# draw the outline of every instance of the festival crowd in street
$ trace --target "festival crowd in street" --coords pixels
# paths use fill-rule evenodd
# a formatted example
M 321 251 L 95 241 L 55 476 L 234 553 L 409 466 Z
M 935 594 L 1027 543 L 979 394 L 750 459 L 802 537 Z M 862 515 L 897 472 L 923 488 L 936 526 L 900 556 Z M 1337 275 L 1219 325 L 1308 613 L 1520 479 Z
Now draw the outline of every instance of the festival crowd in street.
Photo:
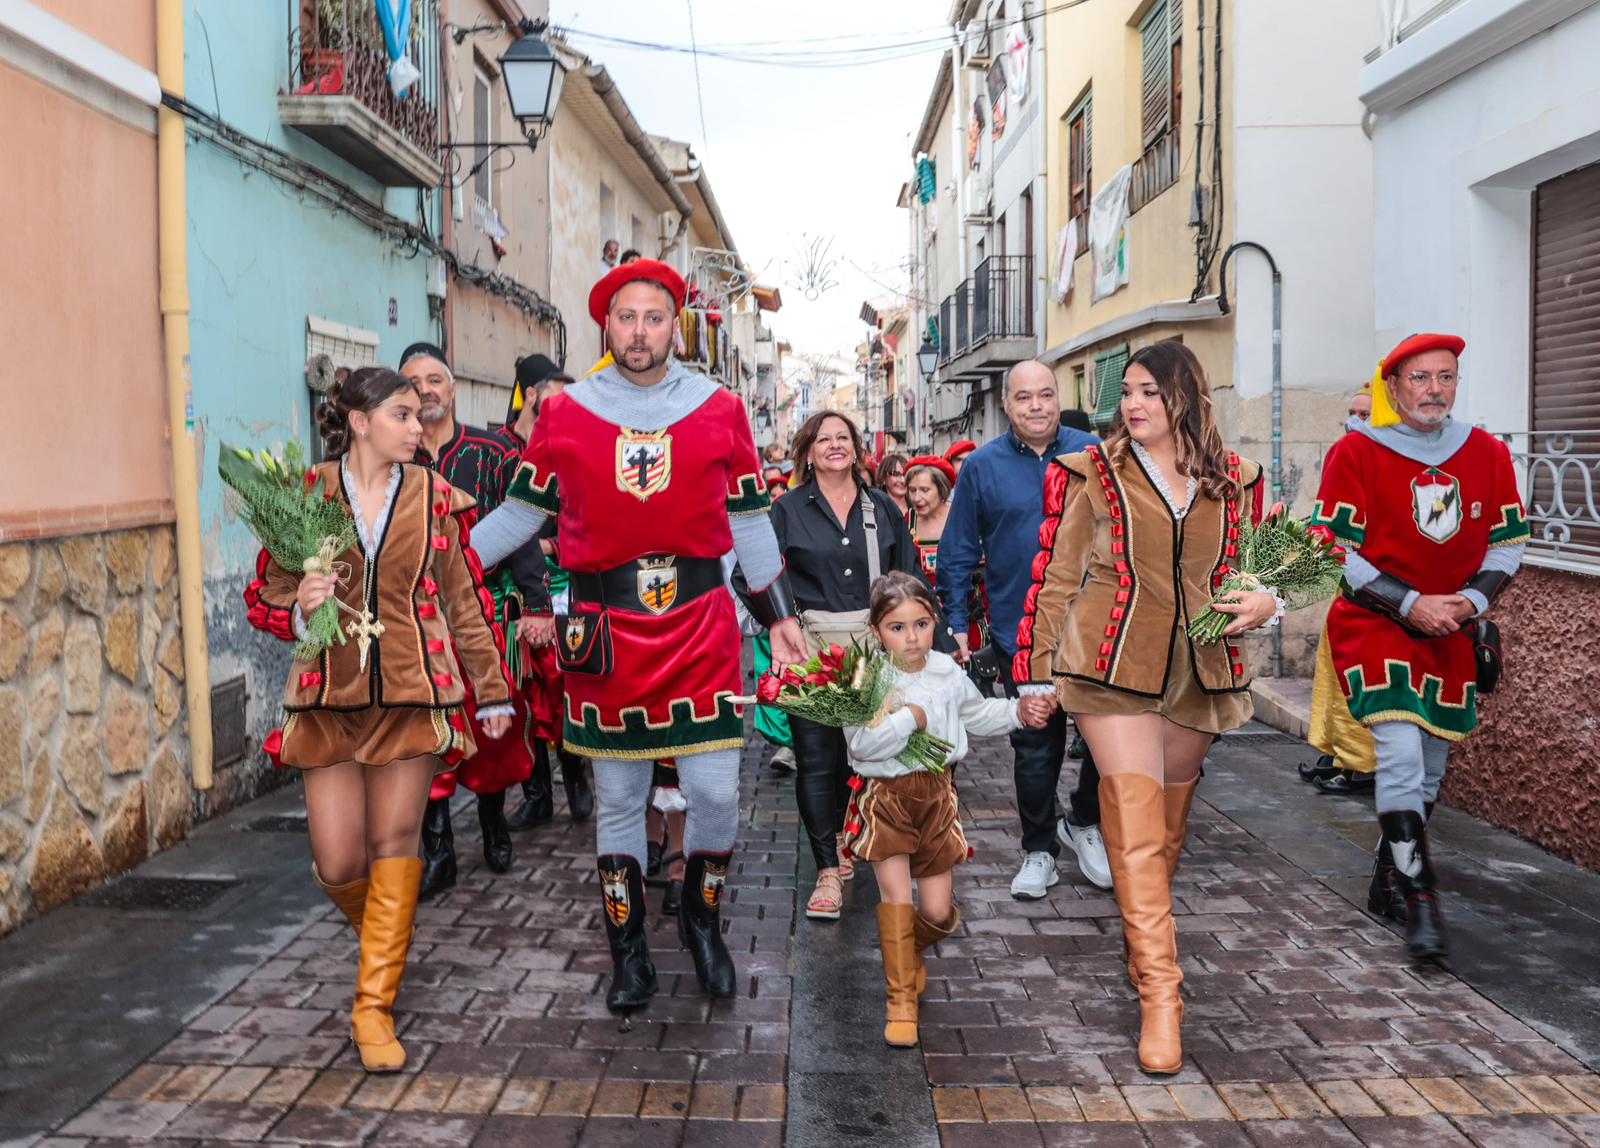
M 1333 595 L 1319 657 L 1313 743 L 1326 754 L 1307 779 L 1352 790 L 1372 776 L 1380 833 L 1368 908 L 1403 922 L 1413 959 L 1443 958 L 1448 941 L 1426 832 L 1452 747 L 1476 726 L 1476 700 L 1498 677 L 1497 633 L 1484 616 L 1517 570 L 1528 534 L 1507 447 L 1452 416 L 1464 341 L 1448 334 L 1412 335 L 1386 356 L 1328 456 L 1309 523 L 1271 507 L 1261 465 L 1230 448 L 1218 430 L 1205 366 L 1179 341 L 1153 342 L 1130 357 L 1114 422 L 1097 438 L 1081 412 L 1063 411 L 1052 370 L 1025 360 L 1005 378 L 1006 433 L 935 456 L 872 458 L 849 415 L 824 409 L 759 456 L 742 403 L 672 353 L 686 284 L 667 264 L 611 253 L 588 301 L 609 353 L 578 379 L 542 355 L 521 359 L 505 425 L 489 432 L 458 423 L 448 354 L 416 343 L 395 366 L 359 368 L 330 387 L 320 415 L 327 456 L 306 478 L 350 510 L 356 541 L 327 566 L 294 575 L 264 550 L 247 598 L 252 624 L 304 646 L 310 617 L 332 601 L 355 640 L 295 661 L 270 752 L 304 778 L 314 878 L 361 938 L 351 1034 L 368 1072 L 398 1072 L 407 1060 L 392 1017 L 420 902 L 457 880 L 449 801 L 459 785 L 474 794 L 487 867 L 498 874 L 515 866 L 515 836 L 552 821 L 558 767 L 570 817 L 594 822 L 597 895 L 614 965 L 606 1005 L 622 1015 L 648 1007 L 659 986 L 645 922 L 656 910 L 672 916 L 704 993 L 730 997 L 739 983 L 720 915 L 739 822 L 739 758 L 747 706 L 793 787 L 817 876 L 804 904 L 809 920 L 838 921 L 863 863 L 877 882 L 887 1044 L 914 1047 L 928 950 L 962 927 L 954 870 L 969 858 L 958 793 L 971 737 L 1010 736 L 1022 854 L 1009 893 L 1020 900 L 1048 898 L 1064 854 L 1120 907 L 1127 974 L 1140 999 L 1139 1066 L 1155 1075 L 1181 1069 L 1183 1004 L 1171 891 L 1208 749 L 1252 717 L 1251 666 L 1237 638 Z M 854 688 L 870 664 L 890 676 L 875 712 L 832 723 L 792 699 Z M 743 638 L 754 639 L 755 697 L 740 666 Z M 1058 796 L 1067 760 L 1080 763 L 1065 803 Z

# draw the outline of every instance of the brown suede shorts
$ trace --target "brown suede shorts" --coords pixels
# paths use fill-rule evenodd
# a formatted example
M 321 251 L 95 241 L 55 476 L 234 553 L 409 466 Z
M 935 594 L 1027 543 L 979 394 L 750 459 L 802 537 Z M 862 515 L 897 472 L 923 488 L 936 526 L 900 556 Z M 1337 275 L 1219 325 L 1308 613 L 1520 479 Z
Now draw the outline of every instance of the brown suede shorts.
M 918 878 L 946 873 L 968 858 L 968 845 L 961 827 L 955 790 L 948 773 L 919 772 L 888 779 L 869 779 L 859 798 L 860 828 L 847 843 L 855 857 L 868 861 L 880 861 L 902 855 L 909 855 L 911 876 Z
M 289 714 L 284 724 L 280 760 L 285 767 L 318 768 L 352 760 L 366 766 L 383 766 L 392 761 L 432 755 L 442 757 L 454 747 L 469 755 L 476 750 L 468 721 L 451 722 L 451 717 L 461 713 L 460 707 L 436 708 L 374 706 L 356 712 L 310 710 Z M 452 766 L 441 762 L 436 772 L 447 772 Z

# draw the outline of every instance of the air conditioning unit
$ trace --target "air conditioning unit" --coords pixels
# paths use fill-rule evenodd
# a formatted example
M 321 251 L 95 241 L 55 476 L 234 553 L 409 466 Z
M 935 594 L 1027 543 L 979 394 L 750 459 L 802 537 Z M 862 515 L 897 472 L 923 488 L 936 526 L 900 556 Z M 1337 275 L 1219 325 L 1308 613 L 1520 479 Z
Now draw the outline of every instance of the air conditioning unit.
M 994 60 L 996 37 L 988 20 L 971 22 L 965 30 L 963 41 L 965 64 L 971 67 L 988 67 Z
M 965 220 L 969 223 L 986 223 L 990 221 L 990 208 L 991 192 L 990 181 L 986 173 L 979 172 L 969 173 L 965 188 L 966 196 L 963 213 Z

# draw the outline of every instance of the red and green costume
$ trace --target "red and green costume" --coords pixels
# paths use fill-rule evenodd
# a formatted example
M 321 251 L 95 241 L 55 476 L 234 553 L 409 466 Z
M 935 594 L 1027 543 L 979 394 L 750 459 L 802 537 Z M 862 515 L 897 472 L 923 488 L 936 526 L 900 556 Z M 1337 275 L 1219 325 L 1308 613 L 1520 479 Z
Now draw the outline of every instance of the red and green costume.
M 1312 520 L 1373 566 L 1424 595 L 1453 595 L 1469 584 L 1491 549 L 1527 543 L 1529 532 L 1507 446 L 1476 427 L 1450 457 L 1432 465 L 1397 452 L 1364 433 L 1349 433 L 1336 443 L 1327 458 Z M 1364 607 L 1348 593 L 1333 601 L 1326 630 L 1334 667 L 1354 717 L 1367 726 L 1389 721 L 1413 722 L 1434 736 L 1453 741 L 1466 737 L 1477 724 L 1474 643 L 1466 629 L 1440 638 L 1420 635 L 1389 614 Z

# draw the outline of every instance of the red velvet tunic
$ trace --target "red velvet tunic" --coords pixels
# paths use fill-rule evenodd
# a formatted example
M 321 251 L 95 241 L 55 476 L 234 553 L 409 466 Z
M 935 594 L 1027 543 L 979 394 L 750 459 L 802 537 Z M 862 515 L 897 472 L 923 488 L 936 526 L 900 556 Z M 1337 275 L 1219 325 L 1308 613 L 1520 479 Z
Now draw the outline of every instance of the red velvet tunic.
M 567 394 L 545 404 L 509 495 L 557 517 L 563 567 L 575 574 L 603 572 L 654 554 L 719 561 L 733 546 L 729 515 L 764 513 L 768 504 L 745 411 L 736 396 L 720 389 L 690 415 L 659 431 L 642 432 L 620 427 L 588 411 Z M 657 615 L 645 607 L 609 609 L 614 669 L 604 676 L 566 672 L 565 744 L 575 752 L 604 757 L 646 760 L 743 745 L 742 718 L 729 699 L 741 693 L 740 636 L 731 595 L 718 588 Z M 567 627 L 557 618 L 557 643 Z
M 1508 448 L 1488 433 L 1474 428 L 1461 448 L 1440 466 L 1429 466 L 1400 454 L 1359 433 L 1347 434 L 1335 444 L 1327 458 L 1312 522 L 1325 527 L 1377 568 L 1427 595 L 1456 594 L 1479 569 L 1489 548 L 1526 542 L 1529 536 Z M 1365 725 L 1396 720 L 1413 722 L 1438 737 L 1459 740 L 1476 726 L 1476 671 L 1472 638 L 1464 631 L 1441 637 L 1416 637 L 1392 619 L 1340 598 L 1330 608 L 1326 631 L 1335 669 L 1353 715 Z

